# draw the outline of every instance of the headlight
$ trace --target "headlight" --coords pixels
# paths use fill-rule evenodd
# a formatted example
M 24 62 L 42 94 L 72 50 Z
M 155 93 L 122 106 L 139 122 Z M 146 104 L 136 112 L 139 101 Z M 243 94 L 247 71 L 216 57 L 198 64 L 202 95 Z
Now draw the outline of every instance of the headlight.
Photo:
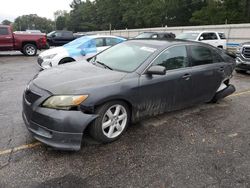
M 44 56 L 43 59 L 52 59 L 58 54 L 51 54 L 53 55 Z
M 73 107 L 75 107 L 79 105 L 84 101 L 87 99 L 88 95 L 77 95 L 70 96 L 67 95 L 63 96 L 52 96 L 47 99 L 42 105 L 43 107 L 57 109 L 65 110 L 69 110 Z
M 238 46 L 236 50 L 238 54 L 239 52 L 240 54 L 242 47 L 242 45 Z

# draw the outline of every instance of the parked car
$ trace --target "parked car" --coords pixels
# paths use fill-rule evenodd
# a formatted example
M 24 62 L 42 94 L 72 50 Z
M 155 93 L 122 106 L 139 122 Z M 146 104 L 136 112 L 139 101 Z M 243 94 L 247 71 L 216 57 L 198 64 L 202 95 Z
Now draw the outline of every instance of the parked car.
M 237 49 L 236 56 L 237 56 L 236 61 L 236 72 L 243 72 L 250 71 L 250 42 L 244 42 L 246 43 L 242 43 Z
M 1 25 L 0 26 L 0 51 L 5 51 L 16 50 L 21 51 L 24 55 L 29 56 L 35 56 L 37 52 L 37 50 L 46 49 L 46 35 L 41 33 L 42 34 L 30 34 L 26 32 L 20 33 L 14 33 L 11 26 Z
M 90 36 L 84 36 L 77 39 L 61 47 L 58 47 L 47 50 L 41 53 L 38 57 L 38 63 L 41 68 L 44 69 L 50 68 L 59 65 L 88 58 L 108 48 L 109 47 L 121 42 L 125 41 L 126 39 L 120 37 L 110 36 L 92 35 Z
M 53 31 L 47 34 L 47 40 L 50 46 L 61 46 L 76 39 L 76 38 L 73 33 L 72 31 L 62 30 L 56 30 L 58 31 Z
M 135 38 L 140 39 L 154 38 L 157 39 L 173 39 L 175 38 L 175 34 L 174 34 L 170 32 L 146 32 L 142 33 L 135 37 Z
M 226 49 L 226 38 L 224 33 L 223 32 L 205 31 L 187 31 L 182 33 L 175 38 L 180 39 L 195 41 L 198 41 L 212 45 L 212 46 L 224 49 Z
M 70 150 L 80 150 L 82 138 L 88 130 L 91 136 L 98 141 L 104 143 L 112 142 L 120 137 L 124 132 L 129 124 L 139 120 L 144 117 L 160 114 L 166 112 L 180 109 L 200 103 L 218 100 L 232 94 L 235 90 L 234 86 L 229 84 L 230 79 L 235 66 L 235 61 L 220 50 L 211 46 L 196 42 L 177 40 L 171 42 L 163 40 L 129 40 L 116 45 L 98 54 L 88 61 L 91 63 L 74 63 L 43 71 L 34 78 L 27 86 L 23 96 L 23 117 L 28 129 L 36 139 L 46 144 L 59 149 Z

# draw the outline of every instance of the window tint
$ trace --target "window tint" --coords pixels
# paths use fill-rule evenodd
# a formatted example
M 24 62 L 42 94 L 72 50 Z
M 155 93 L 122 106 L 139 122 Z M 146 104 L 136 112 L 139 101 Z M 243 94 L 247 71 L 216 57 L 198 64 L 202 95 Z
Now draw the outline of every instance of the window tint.
M 224 33 L 218 33 L 221 40 L 222 39 L 226 39 L 226 37 Z
M 96 40 L 95 38 L 96 47 L 103 47 L 104 46 L 103 39 L 104 38 L 97 38 Z
M 216 34 L 217 33 L 204 33 L 200 36 L 203 37 L 203 40 L 217 40 L 218 38 Z
M 58 32 L 54 33 L 55 36 L 58 37 L 62 37 L 62 32 Z
M 201 46 L 190 46 L 191 55 L 192 59 L 192 66 L 197 66 L 202 65 L 209 64 L 213 63 L 213 56 L 211 50 L 205 47 Z
M 215 63 L 224 62 L 223 58 L 214 50 L 212 51 L 213 55 L 213 62 Z
M 164 52 L 155 60 L 154 65 L 160 65 L 166 67 L 167 70 L 171 70 L 180 68 L 187 67 L 188 65 L 188 61 L 186 47 L 184 46 L 177 46 L 169 49 Z
M 6 28 L 0 28 L 0 35 L 8 35 L 9 33 L 8 34 L 8 29 Z
M 106 38 L 106 46 L 111 46 L 115 45 L 120 42 L 120 40 L 115 38 Z
M 65 37 L 69 37 L 69 38 L 73 37 L 73 36 L 72 32 L 63 32 L 63 36 Z

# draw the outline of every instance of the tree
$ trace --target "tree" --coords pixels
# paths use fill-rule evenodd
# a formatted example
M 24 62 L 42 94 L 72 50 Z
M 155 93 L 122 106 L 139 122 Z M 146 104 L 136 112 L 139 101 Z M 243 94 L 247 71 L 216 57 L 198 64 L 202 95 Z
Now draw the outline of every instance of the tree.
M 67 24 L 69 17 L 69 15 L 66 10 L 59 10 L 54 13 L 55 21 L 55 25 L 57 30 L 60 30 L 67 29 Z
M 12 22 L 6 19 L 2 21 L 2 24 L 5 25 L 11 25 L 12 23 Z
M 232 0 L 222 0 L 218 1 L 214 0 L 209 0 L 211 1 L 208 1 L 206 6 L 199 10 L 194 12 L 192 18 L 190 19 L 191 23 L 198 24 L 206 25 L 211 24 L 217 24 L 232 23 L 230 24 L 236 23 L 240 23 L 245 22 L 250 19 L 245 19 L 245 14 L 247 18 L 247 13 L 248 9 L 243 7 L 248 5 L 249 0 L 244 1 Z M 244 11 L 241 10 L 246 10 Z
M 52 20 L 46 18 L 40 17 L 35 14 L 31 14 L 29 15 L 25 15 L 17 17 L 14 22 L 14 30 L 24 31 L 27 29 L 37 29 L 42 31 L 43 32 L 47 32 L 47 33 L 53 30 L 54 24 Z

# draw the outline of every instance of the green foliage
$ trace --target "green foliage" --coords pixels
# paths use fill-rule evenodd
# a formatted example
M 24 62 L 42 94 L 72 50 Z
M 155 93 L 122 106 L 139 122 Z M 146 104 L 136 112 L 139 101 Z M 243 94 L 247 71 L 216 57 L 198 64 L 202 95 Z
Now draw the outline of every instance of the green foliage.
M 250 4 L 249 0 L 240 0 L 242 1 L 236 0 L 208 0 L 207 4 L 200 10 L 194 12 L 191 19 L 190 20 L 191 23 L 201 25 L 218 24 L 222 24 L 226 23 L 230 24 L 237 23 L 243 23 L 250 22 Z
M 24 31 L 27 29 L 37 29 L 47 33 L 53 30 L 54 26 L 54 22 L 46 18 L 44 18 L 40 17 L 35 14 L 31 14 L 29 15 L 25 15 L 17 17 L 14 22 L 14 30 L 17 31 Z
M 1 24 L 6 25 L 11 25 L 13 23 L 11 21 L 7 20 L 3 20 Z
M 112 29 L 139 28 L 170 26 L 206 25 L 213 24 L 236 23 L 250 23 L 250 0 L 170 0 L 73 0 L 70 6 L 72 9 L 69 13 L 60 10 L 55 12 L 55 23 L 48 19 L 39 17 L 36 15 L 26 15 L 19 17 L 15 20 L 14 27 L 16 30 L 35 29 L 39 29 L 45 32 L 48 32 L 55 28 L 59 30 L 66 29 L 76 32 L 92 31 L 97 30 L 108 30 L 111 24 Z

